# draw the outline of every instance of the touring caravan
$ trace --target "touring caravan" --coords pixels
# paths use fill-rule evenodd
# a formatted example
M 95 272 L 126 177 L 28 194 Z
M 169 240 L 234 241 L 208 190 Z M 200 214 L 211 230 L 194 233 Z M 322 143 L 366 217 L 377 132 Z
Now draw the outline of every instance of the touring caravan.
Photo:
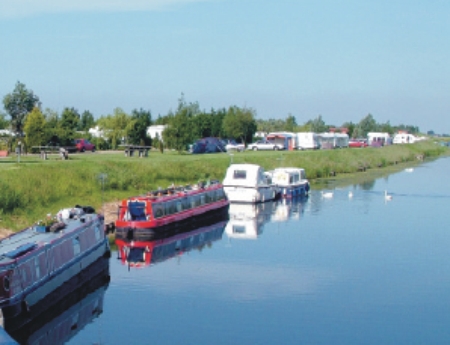
M 349 143 L 349 137 L 347 134 L 343 133 L 337 133 L 331 132 L 329 133 L 322 133 L 318 135 L 320 146 L 320 148 L 325 149 L 343 148 L 348 147 Z
M 297 142 L 296 144 L 297 137 L 294 133 L 288 132 L 272 132 L 267 135 L 266 139 L 274 143 L 280 144 L 284 146 L 286 150 L 294 150 L 297 146 Z
M 387 145 L 391 144 L 392 140 L 389 134 L 389 133 L 374 132 L 370 132 L 367 134 L 368 142 L 368 146 L 378 147 Z
M 296 133 L 297 139 L 297 149 L 301 150 L 310 149 L 317 149 L 320 147 L 318 134 L 317 134 L 313 132 L 298 132 L 300 133 Z
M 393 141 L 394 144 L 401 144 L 405 143 L 409 144 L 414 143 L 417 139 L 414 135 L 406 133 L 399 133 L 395 135 Z

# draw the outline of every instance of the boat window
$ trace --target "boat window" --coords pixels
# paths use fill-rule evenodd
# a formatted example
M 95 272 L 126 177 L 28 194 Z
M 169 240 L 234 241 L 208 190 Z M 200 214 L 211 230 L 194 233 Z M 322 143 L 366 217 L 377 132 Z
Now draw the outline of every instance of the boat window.
M 168 215 L 172 214 L 171 209 L 172 203 L 169 201 L 170 202 L 166 202 L 165 205 L 165 214 Z
M 218 198 L 215 200 L 220 200 L 224 199 L 224 193 L 222 189 L 218 190 L 217 190 L 216 194 L 216 198 Z
M 98 242 L 100 239 L 100 229 L 99 225 L 96 225 L 94 230 L 95 232 L 95 237 Z
M 246 172 L 248 171 L 244 170 L 234 170 L 233 178 L 236 179 L 246 179 Z
M 191 204 L 189 198 L 185 197 L 187 198 L 183 198 L 182 202 L 183 204 L 183 209 L 186 210 L 190 208 L 191 208 Z
M 155 203 L 152 205 L 154 216 L 155 218 L 159 218 L 164 216 L 164 209 L 162 204 L 160 203 Z
M 36 277 L 35 275 L 36 280 L 39 280 L 41 275 L 40 272 L 40 262 L 39 257 L 35 257 L 34 261 L 35 265 Z
M 210 192 L 206 192 L 205 195 L 205 201 L 206 203 L 210 203 L 211 202 L 211 198 L 210 194 L 211 196 Z
M 177 201 L 176 204 L 176 206 L 177 212 L 181 212 L 182 210 L 182 205 L 181 201 Z
M 201 194 L 200 199 L 201 206 L 202 205 L 206 204 L 205 203 L 205 194 Z
M 195 200 L 195 206 L 200 206 L 201 202 L 200 199 L 200 195 L 196 195 L 194 196 Z
M 80 242 L 79 237 L 76 237 L 72 239 L 72 241 L 74 252 L 74 256 L 78 255 L 81 251 Z
M 238 234 L 243 234 L 247 231 L 245 231 L 245 226 L 239 225 L 233 225 L 233 228 L 232 226 L 233 233 Z

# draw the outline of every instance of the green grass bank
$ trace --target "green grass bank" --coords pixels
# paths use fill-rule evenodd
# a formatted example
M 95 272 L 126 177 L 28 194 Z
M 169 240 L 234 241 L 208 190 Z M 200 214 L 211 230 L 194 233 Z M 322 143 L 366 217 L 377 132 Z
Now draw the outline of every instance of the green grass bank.
M 230 163 L 253 163 L 261 165 L 267 170 L 282 166 L 295 166 L 305 168 L 308 177 L 313 184 L 331 178 L 368 174 L 373 170 L 378 170 L 406 163 L 415 164 L 419 162 L 418 158 L 430 159 L 449 154 L 449 149 L 428 141 L 409 145 L 396 145 L 380 148 L 348 149 L 309 151 L 299 151 L 247 152 L 228 154 L 191 155 L 187 154 L 151 152 L 147 158 L 126 157 L 121 153 L 104 152 L 77 154 L 70 155 L 69 160 L 63 161 L 54 156 L 44 162 L 36 155 L 22 156 L 19 164 L 16 156 L 0 159 L 0 228 L 19 230 L 40 219 L 48 213 L 55 213 L 61 208 L 77 204 L 94 206 L 99 209 L 103 203 L 142 193 L 160 187 L 164 188 L 173 183 L 177 185 L 189 184 L 210 178 L 222 180 Z M 102 188 L 102 175 L 106 177 Z

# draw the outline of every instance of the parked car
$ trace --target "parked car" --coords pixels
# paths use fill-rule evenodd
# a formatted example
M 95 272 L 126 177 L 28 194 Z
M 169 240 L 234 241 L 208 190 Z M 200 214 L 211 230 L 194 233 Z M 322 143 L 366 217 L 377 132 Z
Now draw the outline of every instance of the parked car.
M 241 152 L 245 150 L 245 144 L 240 143 L 236 143 L 236 141 L 232 139 L 223 139 L 222 142 L 224 143 L 226 151 L 228 152 L 231 151 L 236 151 Z
M 249 150 L 255 150 L 253 151 L 262 150 L 283 150 L 284 146 L 281 144 L 275 143 L 266 139 L 263 139 L 259 140 L 254 143 L 248 145 L 247 148 Z
M 365 139 L 352 139 L 350 140 L 349 141 L 349 147 L 363 148 L 368 146 L 367 140 Z
M 94 152 L 96 148 L 94 144 L 92 144 L 89 140 L 85 139 L 75 139 L 74 142 L 78 152 L 81 152 L 90 151 Z

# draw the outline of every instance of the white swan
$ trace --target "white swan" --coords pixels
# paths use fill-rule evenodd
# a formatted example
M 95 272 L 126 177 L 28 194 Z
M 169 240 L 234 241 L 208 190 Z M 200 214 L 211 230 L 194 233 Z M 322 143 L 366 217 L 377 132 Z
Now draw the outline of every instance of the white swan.
M 325 198 L 332 198 L 333 196 L 333 192 L 326 192 L 326 193 L 322 191 L 322 197 Z
M 387 190 L 385 190 L 385 200 L 392 200 L 393 197 L 387 193 Z
M 354 197 L 353 196 L 353 192 L 351 191 L 349 191 L 348 196 L 350 198 Z

